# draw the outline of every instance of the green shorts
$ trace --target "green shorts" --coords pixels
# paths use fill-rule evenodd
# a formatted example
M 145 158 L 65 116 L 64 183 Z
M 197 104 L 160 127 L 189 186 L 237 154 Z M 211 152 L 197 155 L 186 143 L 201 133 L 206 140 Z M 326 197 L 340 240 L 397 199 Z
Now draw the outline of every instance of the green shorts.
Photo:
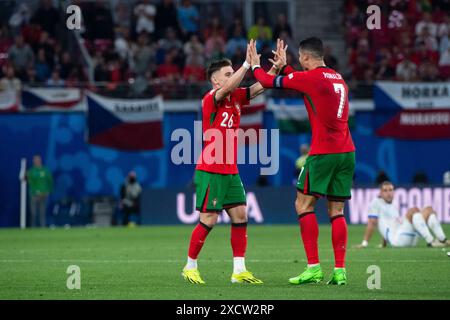
M 302 193 L 308 195 L 312 195 L 318 197 L 327 197 L 327 199 L 334 201 L 343 201 L 351 198 L 351 190 L 355 165 L 355 152 L 349 152 L 347 153 L 312 155 L 307 157 L 305 164 L 302 168 L 297 183 L 297 190 Z
M 196 170 L 195 174 L 196 196 L 196 209 L 202 212 L 215 212 L 220 213 L 223 209 L 227 209 L 241 205 L 246 205 L 246 197 L 244 188 L 239 174 L 222 174 L 206 172 L 207 171 Z

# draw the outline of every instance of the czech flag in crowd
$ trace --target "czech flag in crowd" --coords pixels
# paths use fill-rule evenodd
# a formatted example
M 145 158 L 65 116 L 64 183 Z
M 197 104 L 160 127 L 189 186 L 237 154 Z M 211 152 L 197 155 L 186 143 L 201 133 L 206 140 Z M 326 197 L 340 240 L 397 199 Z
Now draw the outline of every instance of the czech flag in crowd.
M 83 101 L 83 93 L 81 89 L 75 88 L 29 88 L 22 90 L 21 96 L 23 111 L 84 111 L 85 107 Z
M 162 130 L 163 110 L 163 100 L 161 96 L 157 96 L 151 99 L 118 99 L 101 96 L 93 93 L 88 93 L 87 97 L 88 109 L 88 139 L 89 143 L 106 147 L 128 151 L 139 151 L 159 149 L 163 147 L 163 134 Z

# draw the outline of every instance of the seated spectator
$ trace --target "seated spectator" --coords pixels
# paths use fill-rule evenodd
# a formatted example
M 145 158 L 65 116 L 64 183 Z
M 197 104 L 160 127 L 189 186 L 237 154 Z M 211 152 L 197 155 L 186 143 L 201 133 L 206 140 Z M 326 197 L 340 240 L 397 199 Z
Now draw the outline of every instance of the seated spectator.
M 207 58 L 207 59 L 212 60 L 221 59 L 219 58 L 224 57 L 225 47 L 225 43 L 224 39 L 219 32 L 215 32 L 211 34 L 211 36 L 206 40 L 205 47 L 205 54 Z
M 242 51 L 242 50 L 246 51 L 247 45 L 247 40 L 243 34 L 242 30 L 243 31 L 241 26 L 237 26 L 234 30 L 234 34 L 229 39 L 226 45 L 225 51 L 227 55 L 228 56 L 232 57 L 238 48 Z
M 183 0 L 181 5 L 177 11 L 179 23 L 184 39 L 189 39 L 191 34 L 197 34 L 199 30 L 200 15 L 196 7 L 192 4 L 190 0 Z
M 430 34 L 429 30 L 427 27 L 423 27 L 420 34 L 416 39 L 415 43 L 416 47 L 419 44 L 424 43 L 428 51 L 437 51 L 438 49 L 438 44 L 436 38 Z
M 244 49 L 240 47 L 236 47 L 236 49 L 234 53 L 231 56 L 227 55 L 230 59 L 235 70 L 238 70 L 246 58 L 246 48 Z
M 106 82 L 110 80 L 109 74 L 104 57 L 102 55 L 99 51 L 95 58 L 94 79 L 95 82 Z
M 204 47 L 199 38 L 197 34 L 192 34 L 189 41 L 184 44 L 184 53 L 186 57 L 186 63 L 188 59 L 192 59 L 192 57 L 197 57 L 197 61 L 202 65 L 204 64 Z
M 37 53 L 42 48 L 45 52 L 46 59 L 47 63 L 52 67 L 54 63 L 53 59 L 54 51 L 54 46 L 52 42 L 50 41 L 48 33 L 44 31 L 40 34 L 40 38 L 38 42 L 34 47 L 34 52 Z
M 4 55 L 0 57 L 0 67 L 7 62 L 7 55 L 5 54 L 11 46 L 12 46 L 13 42 L 9 34 L 9 31 L 5 25 L 1 25 L 1 22 L 0 24 L 0 54 Z
M 442 37 L 440 43 L 439 50 L 440 54 L 442 54 L 447 51 L 450 47 L 450 33 L 449 35 Z
M 115 51 L 120 57 L 122 60 L 126 61 L 131 58 L 131 49 L 130 45 L 129 32 L 127 28 L 117 28 L 116 35 L 116 40 L 115 38 L 114 45 Z
M 390 64 L 389 60 L 387 58 L 383 58 L 379 63 L 375 71 L 375 78 L 378 80 L 392 80 L 395 75 L 395 71 L 394 70 Z
M 289 35 L 286 31 L 281 31 L 279 35 L 279 38 L 284 41 L 284 45 L 288 45 L 287 52 L 288 52 L 293 55 L 298 55 L 298 44 L 294 42 L 294 41 Z
M 450 13 L 447 13 L 443 18 L 442 22 L 438 25 L 437 30 L 437 37 L 441 39 L 444 37 L 447 37 L 450 33 Z
M 29 7 L 26 3 L 22 3 L 17 7 L 17 11 L 14 12 L 11 16 L 9 20 L 9 26 L 11 27 L 13 35 L 18 35 L 24 30 L 20 30 L 29 23 L 31 16 L 31 11 Z
M 410 56 L 407 56 L 404 60 L 397 64 L 396 69 L 396 79 L 400 81 L 408 82 L 417 80 L 417 66 L 411 61 Z
M 25 43 L 23 37 L 19 35 L 20 36 L 16 36 L 14 45 L 8 50 L 8 55 L 9 59 L 12 63 L 19 77 L 23 74 L 28 63 L 33 62 L 34 58 L 33 52 L 29 45 Z
M 434 63 L 429 59 L 427 57 L 419 67 L 419 77 L 420 81 L 431 82 L 438 81 L 439 79 L 439 72 L 437 67 L 435 63 Z
M 450 80 L 450 46 L 446 51 L 441 54 L 439 62 L 439 71 L 440 75 L 443 80 Z
M 37 80 L 36 70 L 32 64 L 27 67 L 26 72 L 24 79 L 24 82 L 31 86 L 39 84 L 38 83 L 38 78 Z
M 116 5 L 114 9 L 114 15 L 113 17 L 114 21 L 114 25 L 120 28 L 125 28 L 128 30 L 130 30 L 131 19 L 129 6 L 126 2 L 126 0 L 120 0 Z
M 227 39 L 229 39 L 236 35 L 236 29 L 239 28 L 241 32 L 241 36 L 245 38 L 247 37 L 247 32 L 244 25 L 243 24 L 241 18 L 237 17 L 233 20 L 233 22 L 229 27 L 227 31 Z
M 221 37 L 225 40 L 226 39 L 226 35 L 223 27 L 219 18 L 220 17 L 215 16 L 209 21 L 208 26 L 204 29 L 203 34 L 203 38 L 205 41 L 213 35 L 217 35 Z
M 257 46 L 258 52 L 262 47 L 262 46 L 266 44 L 270 44 L 272 40 L 272 29 L 267 25 L 264 17 L 263 16 L 259 16 L 257 20 L 257 23 L 250 27 L 249 31 L 248 32 L 248 40 L 252 39 L 257 40 Z
M 138 75 L 144 75 L 148 71 L 154 71 L 155 67 L 154 68 L 155 60 L 155 50 L 153 46 L 149 42 L 148 36 L 143 32 L 138 38 L 137 44 L 133 45 L 132 49 L 133 59 L 134 72 Z
M 137 34 L 144 32 L 148 33 L 149 35 L 153 35 L 155 31 L 155 24 L 154 22 L 156 14 L 156 7 L 151 0 L 143 0 L 134 7 L 134 14 L 137 20 L 135 30 Z
M 280 13 L 277 17 L 277 22 L 274 28 L 273 35 L 273 39 L 271 40 L 275 41 L 280 37 L 280 33 L 284 31 L 288 34 L 289 38 L 292 38 L 292 29 L 287 20 L 286 15 Z
M 63 79 L 67 79 L 70 74 L 73 70 L 75 66 L 74 65 L 71 58 L 70 53 L 66 51 L 66 52 L 63 53 L 59 67 L 60 67 L 60 77 Z
M 52 0 L 41 0 L 40 7 L 36 11 L 32 17 L 31 22 L 39 25 L 45 31 L 46 31 L 51 38 L 56 38 L 56 32 L 59 21 L 59 14 L 57 9 L 53 7 L 53 3 Z
M 158 45 L 164 52 L 167 52 L 174 48 L 178 49 L 176 50 L 180 50 L 183 48 L 183 44 L 179 38 L 177 32 L 174 28 L 168 27 L 166 31 L 165 37 L 159 40 Z
M 11 65 L 5 67 L 5 75 L 0 81 L 0 91 L 8 91 L 12 90 L 17 91 L 21 90 L 22 85 L 21 84 L 21 80 L 15 76 L 15 71 L 13 66 Z
M 183 79 L 189 82 L 196 82 L 205 81 L 205 73 L 206 71 L 204 67 L 204 58 L 198 55 L 196 56 L 194 55 L 187 58 L 185 66 L 183 70 Z
M 179 32 L 180 28 L 178 23 L 177 10 L 173 0 L 161 0 L 157 7 L 155 19 L 155 27 L 156 35 L 157 39 L 163 38 L 168 28 L 171 28 Z
M 427 12 L 425 12 L 424 11 L 422 20 L 417 23 L 416 25 L 415 32 L 416 36 L 420 36 L 422 33 L 422 29 L 426 27 L 429 31 L 429 34 L 434 37 L 438 36 L 437 35 L 437 24 L 432 21 L 432 17 L 431 13 Z
M 46 82 L 46 86 L 49 87 L 57 88 L 61 88 L 65 86 L 65 82 L 64 80 L 60 78 L 60 72 L 59 70 L 55 68 L 52 72 L 51 76 Z
M 110 84 L 112 84 L 113 89 L 114 88 L 116 84 L 117 84 L 124 81 L 124 71 L 123 66 L 120 62 L 120 57 L 116 55 L 111 57 L 109 61 L 108 60 L 107 68 L 109 72 L 109 76 Z
M 428 50 L 424 42 L 418 43 L 418 46 L 416 47 L 415 52 L 412 56 L 411 59 L 416 65 L 420 66 L 422 62 L 426 60 L 430 60 L 434 63 L 438 63 L 439 56 L 438 52 L 434 51 Z
M 158 78 L 160 78 L 163 80 L 167 81 L 172 82 L 175 80 L 180 78 L 181 73 L 178 65 L 177 65 L 173 62 L 177 54 L 175 50 L 170 50 L 165 56 L 165 62 L 157 67 L 156 73 Z
M 347 9 L 345 17 L 345 29 L 347 33 L 346 37 L 348 42 L 352 44 L 359 38 L 361 30 L 365 23 L 365 17 L 364 15 L 355 4 L 351 4 Z
M 44 49 L 40 49 L 37 55 L 37 59 L 35 65 L 36 71 L 36 75 L 39 82 L 44 82 L 49 78 L 50 74 L 50 67 L 46 60 L 45 52 Z

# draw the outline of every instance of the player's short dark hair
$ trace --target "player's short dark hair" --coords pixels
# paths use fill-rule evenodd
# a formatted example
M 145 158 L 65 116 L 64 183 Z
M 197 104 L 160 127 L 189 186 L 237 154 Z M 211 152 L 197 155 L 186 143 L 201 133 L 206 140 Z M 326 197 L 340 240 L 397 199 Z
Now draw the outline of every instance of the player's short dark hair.
M 387 180 L 384 181 L 379 185 L 380 189 L 387 185 L 389 185 L 393 186 L 393 183 L 391 181 Z
M 320 59 L 322 59 L 324 55 L 324 49 L 322 40 L 316 37 L 311 37 L 301 41 L 299 45 L 299 49 L 307 51 L 311 53 L 316 57 Z
M 232 66 L 232 62 L 228 59 L 224 58 L 221 59 L 212 61 L 208 66 L 206 71 L 207 79 L 210 80 L 213 73 L 219 70 L 223 67 L 228 66 Z

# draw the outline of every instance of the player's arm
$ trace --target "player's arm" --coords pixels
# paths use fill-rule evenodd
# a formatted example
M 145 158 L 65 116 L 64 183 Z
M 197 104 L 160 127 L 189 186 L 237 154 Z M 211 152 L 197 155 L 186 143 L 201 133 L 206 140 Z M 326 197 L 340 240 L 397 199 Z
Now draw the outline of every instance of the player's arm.
M 291 73 L 287 76 L 276 75 L 269 75 L 261 68 L 260 63 L 260 57 L 257 53 L 255 44 L 250 46 L 250 56 L 253 74 L 258 81 L 265 88 L 280 88 L 293 89 L 300 92 L 308 92 L 308 87 L 307 72 L 297 72 Z
M 247 45 L 247 54 L 246 59 L 243 65 L 227 80 L 225 85 L 217 90 L 214 94 L 215 94 L 215 101 L 220 101 L 226 97 L 239 86 L 249 68 L 250 68 L 249 45 Z
M 277 75 L 283 69 L 287 66 L 286 61 L 286 50 L 288 46 L 284 47 L 284 43 L 282 39 L 277 39 L 277 44 L 276 51 L 271 50 L 274 54 L 274 59 L 268 59 L 273 64 L 271 68 L 268 72 L 269 75 Z M 263 92 L 264 92 L 264 87 L 258 82 L 250 86 L 250 99 L 252 99 Z M 250 41 L 251 45 L 253 40 Z
M 378 218 L 374 216 L 369 216 L 368 221 L 364 235 L 362 243 L 355 246 L 353 247 L 358 248 L 363 248 L 367 247 L 370 240 L 373 234 L 374 230 L 376 230 L 378 222 Z
M 298 71 L 296 70 L 291 66 L 287 64 L 285 64 L 285 65 L 281 67 L 281 69 L 279 73 L 281 75 L 287 75 L 291 73 Z
M 264 92 L 265 88 L 262 86 L 260 82 L 257 82 L 255 83 L 249 87 L 250 91 L 250 99 L 252 99 L 260 94 Z M 269 70 L 267 74 L 272 75 L 277 75 L 279 70 L 274 66 L 271 66 L 273 67 Z

